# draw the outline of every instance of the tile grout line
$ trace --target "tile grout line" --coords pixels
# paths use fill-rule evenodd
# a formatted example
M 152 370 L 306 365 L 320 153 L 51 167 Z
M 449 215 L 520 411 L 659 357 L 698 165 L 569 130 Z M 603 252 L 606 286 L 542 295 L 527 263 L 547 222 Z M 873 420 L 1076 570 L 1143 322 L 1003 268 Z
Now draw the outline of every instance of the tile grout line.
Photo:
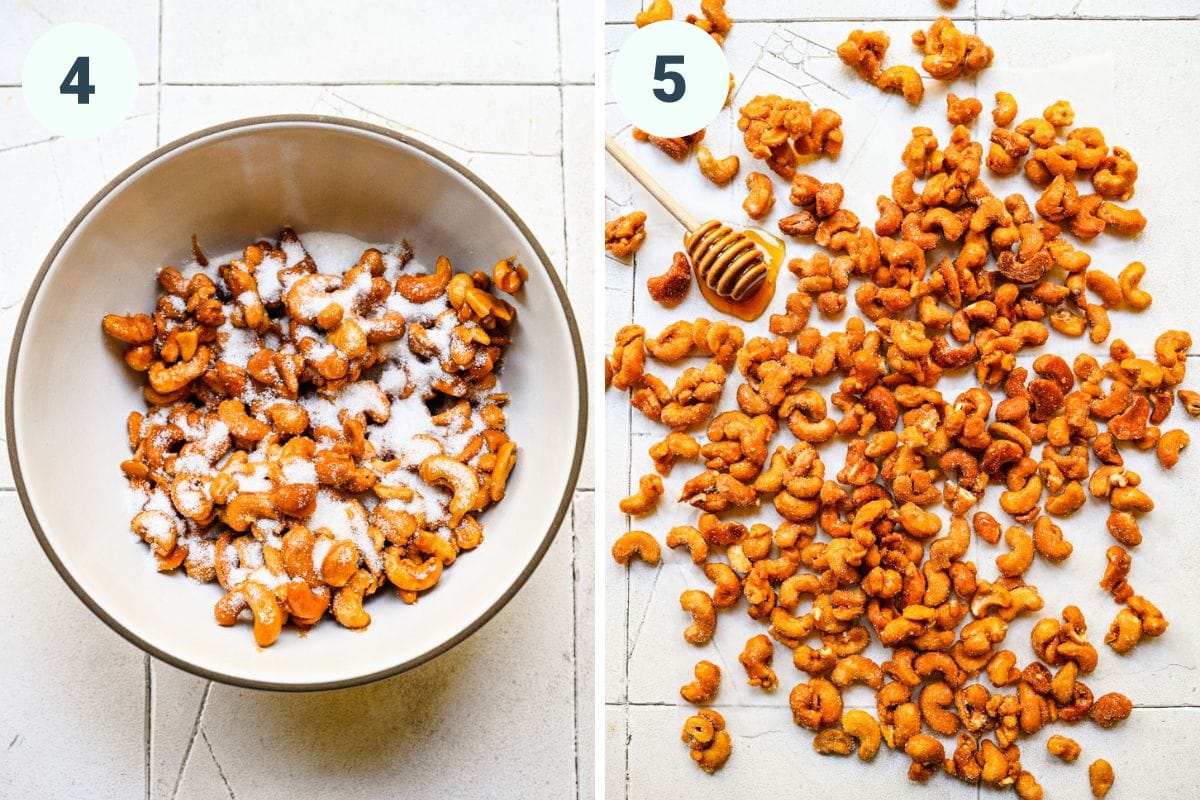
M 1037 16 L 1007 16 L 985 15 L 952 17 L 956 23 L 970 21 L 1029 22 L 1061 21 L 1074 22 L 1192 22 L 1200 20 L 1200 15 L 1185 15 L 1154 17 L 1142 16 L 1071 16 L 1059 15 Z M 801 22 L 811 24 L 832 23 L 929 23 L 937 19 L 935 15 L 904 17 L 889 16 L 828 17 L 804 19 L 788 18 L 739 18 L 735 21 L 743 25 L 775 25 Z M 605 27 L 632 27 L 635 23 L 628 20 L 606 21 Z
M 143 654 L 144 668 L 144 718 L 143 722 L 144 748 L 144 800 L 150 800 L 151 792 L 151 751 L 152 729 L 152 672 L 149 654 Z
M 571 653 L 572 673 L 573 758 L 572 762 L 576 800 L 581 800 L 579 737 L 580 711 L 580 680 L 578 656 L 579 615 L 578 592 L 578 552 L 576 544 L 576 496 L 572 496 L 570 511 L 571 539 L 572 617 Z M 562 41 L 562 0 L 556 0 L 555 19 L 555 35 L 558 76 L 557 92 L 559 101 L 558 135 L 559 141 L 558 151 L 560 178 L 560 200 L 562 212 L 562 280 L 569 293 L 570 279 L 569 238 L 568 234 L 565 153 L 565 98 Z
M 149 654 L 143 655 L 144 669 L 144 800 L 151 800 L 152 781 L 151 768 L 151 754 L 153 735 L 153 682 L 152 667 Z M 155 93 L 155 139 L 156 147 L 161 145 L 162 85 L 163 23 L 164 1 L 158 0 L 157 62 Z
M 159 0 L 158 17 L 158 36 L 157 59 L 156 90 L 156 146 L 161 146 L 161 117 L 163 82 L 162 80 L 163 24 L 164 0 Z

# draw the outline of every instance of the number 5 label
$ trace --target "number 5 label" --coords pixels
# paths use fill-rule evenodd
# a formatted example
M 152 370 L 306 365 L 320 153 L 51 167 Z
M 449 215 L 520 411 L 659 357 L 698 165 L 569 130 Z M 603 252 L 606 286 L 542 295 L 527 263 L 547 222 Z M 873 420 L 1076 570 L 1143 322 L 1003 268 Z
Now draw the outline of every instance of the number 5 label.
M 128 45 L 112 31 L 94 23 L 67 23 L 53 28 L 38 39 L 25 58 L 21 83 L 25 100 L 33 116 L 50 131 L 67 138 L 91 138 L 115 128 L 131 111 L 137 96 L 138 78 L 136 62 Z
M 637 30 L 620 49 L 613 64 L 612 85 L 616 101 L 624 114 L 637 127 L 653 135 L 663 137 L 685 136 L 707 126 L 723 107 L 728 93 L 729 75 L 728 63 L 720 47 L 711 36 L 695 26 L 681 21 L 664 21 L 651 24 Z

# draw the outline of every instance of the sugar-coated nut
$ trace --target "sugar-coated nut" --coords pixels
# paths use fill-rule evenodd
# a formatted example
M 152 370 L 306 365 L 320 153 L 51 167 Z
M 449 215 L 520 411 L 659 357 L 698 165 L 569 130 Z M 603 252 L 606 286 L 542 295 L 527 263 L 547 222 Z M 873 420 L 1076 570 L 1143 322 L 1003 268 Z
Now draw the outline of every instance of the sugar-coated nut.
M 746 182 L 749 192 L 742 205 L 744 210 L 751 219 L 759 220 L 763 218 L 769 213 L 775 202 L 773 184 L 767 176 L 758 172 L 754 172 L 746 177 Z
M 1139 311 L 1149 307 L 1153 301 L 1150 294 L 1140 288 L 1139 284 L 1145 273 L 1145 266 L 1139 262 L 1132 262 L 1120 272 L 1117 280 L 1121 294 L 1125 303 L 1129 308 Z
M 857 709 L 851 709 L 844 714 L 841 721 L 842 729 L 858 741 L 858 757 L 863 761 L 869 761 L 874 758 L 880 747 L 881 737 L 880 727 L 877 721 L 868 712 Z
M 692 280 L 691 269 L 686 254 L 676 251 L 669 269 L 663 275 L 650 277 L 647 281 L 647 289 L 652 299 L 661 304 L 671 306 L 678 304 L 686 295 L 690 289 Z
M 720 668 L 715 664 L 706 660 L 701 660 L 694 667 L 695 680 L 681 687 L 680 694 L 686 700 L 694 704 L 701 704 L 711 702 L 717 694 L 721 673 Z
M 1104 798 L 1111 788 L 1115 779 L 1113 769 L 1110 763 L 1104 759 L 1098 759 L 1089 765 L 1088 772 L 1089 781 L 1092 793 L 1095 798 Z
M 954 125 L 970 125 L 982 112 L 983 108 L 980 100 L 972 97 L 960 98 L 952 92 L 947 94 L 947 120 Z
M 635 25 L 640 28 L 652 23 L 672 19 L 673 15 L 673 11 L 672 4 L 667 0 L 652 0 L 649 7 L 635 15 Z
M 806 683 L 801 683 L 794 687 L 789 696 L 789 702 L 795 724 L 816 730 L 829 726 L 842 717 L 843 704 L 840 693 L 833 684 L 822 678 L 814 678 Z
M 528 279 L 528 273 L 525 267 L 516 261 L 516 256 L 498 260 L 493 268 L 493 281 L 499 290 L 514 296 Z
M 876 80 L 875 85 L 883 91 L 891 91 L 900 93 L 909 105 L 915 106 L 919 104 L 923 97 L 924 89 L 922 79 L 915 69 L 906 65 L 896 65 L 882 71 Z
M 635 555 L 650 566 L 656 565 L 659 561 L 661 556 L 661 550 L 657 542 L 652 535 L 644 531 L 632 530 L 625 533 L 614 542 L 612 549 L 613 558 L 619 564 L 628 565 Z
M 765 690 L 773 690 L 778 684 L 778 679 L 775 672 L 770 666 L 773 658 L 773 646 L 769 638 L 762 634 L 757 634 L 748 640 L 743 650 L 739 655 L 739 662 L 743 665 L 748 677 L 748 683 L 753 686 L 758 686 Z
M 721 159 L 714 157 L 709 149 L 703 145 L 696 148 L 698 167 L 703 176 L 718 186 L 722 186 L 729 183 L 738 173 L 740 166 L 738 155 L 733 154 Z
M 787 99 L 776 95 L 758 95 L 739 109 L 738 129 L 742 131 L 745 145 L 753 157 L 766 160 L 769 167 L 787 180 L 791 180 L 800 156 L 825 153 L 834 158 L 840 153 L 844 138 L 841 129 L 841 117 L 831 109 L 818 109 L 815 113 L 807 102 Z
M 1111 692 L 1096 698 L 1091 708 L 1090 716 L 1096 723 L 1106 728 L 1110 728 L 1127 718 L 1131 714 L 1133 706 L 1130 700 L 1125 695 L 1115 692 Z
M 281 631 L 283 623 L 283 614 L 273 592 L 256 581 L 244 581 L 217 601 L 214 612 L 217 623 L 226 626 L 234 624 L 240 612 L 245 608 L 249 608 L 253 616 L 254 639 L 259 647 L 268 647 L 275 642 Z
M 1050 753 L 1061 760 L 1068 763 L 1074 762 L 1081 753 L 1081 747 L 1076 741 L 1068 737 L 1060 735 L 1052 735 L 1047 741 L 1047 748 Z
M 605 223 L 605 248 L 617 258 L 628 259 L 640 248 L 646 237 L 645 223 L 647 218 L 645 212 L 636 211 Z
M 711 597 L 705 592 L 698 590 L 687 590 L 681 593 L 680 602 L 682 609 L 693 616 L 693 622 L 684 632 L 684 639 L 690 643 L 698 645 L 707 643 L 711 639 L 716 626 L 716 611 Z
M 1074 123 L 1074 112 L 1067 100 L 1059 100 L 1054 103 L 1043 110 L 1043 118 L 1056 128 L 1069 127 Z
M 853 737 L 843 730 L 836 728 L 826 728 L 816 734 L 812 743 L 814 750 L 818 753 L 824 755 L 832 755 L 847 756 L 854 752 L 855 743 Z
M 664 490 L 662 480 L 657 474 L 647 474 L 640 477 L 638 492 L 621 500 L 619 504 L 621 512 L 633 516 L 643 516 L 650 513 L 656 508 Z
M 1009 127 L 1015 118 L 1018 112 L 1017 103 L 1013 95 L 1007 92 L 995 92 L 995 98 L 996 106 L 992 112 L 993 121 L 997 128 L 1005 128 Z
M 451 526 L 457 526 L 465 514 L 477 508 L 480 503 L 480 484 L 478 475 L 472 467 L 445 455 L 434 455 L 426 458 L 420 463 L 419 472 L 421 479 L 430 484 L 444 486 L 452 490 L 453 496 L 449 505 Z
M 919 733 L 908 738 L 904 745 L 904 752 L 913 760 L 909 772 L 910 780 L 926 780 L 935 768 L 941 766 L 945 756 L 944 747 L 938 739 L 923 733 Z
M 851 31 L 846 41 L 837 46 L 837 55 L 846 65 L 852 67 L 865 81 L 876 82 L 882 70 L 882 63 L 890 43 L 890 38 L 885 31 L 873 31 L 867 32 L 858 29 Z
M 1181 450 L 1190 443 L 1190 436 L 1181 429 L 1175 429 L 1162 434 L 1159 438 L 1156 447 L 1156 456 L 1164 468 L 1171 469 L 1178 463 Z

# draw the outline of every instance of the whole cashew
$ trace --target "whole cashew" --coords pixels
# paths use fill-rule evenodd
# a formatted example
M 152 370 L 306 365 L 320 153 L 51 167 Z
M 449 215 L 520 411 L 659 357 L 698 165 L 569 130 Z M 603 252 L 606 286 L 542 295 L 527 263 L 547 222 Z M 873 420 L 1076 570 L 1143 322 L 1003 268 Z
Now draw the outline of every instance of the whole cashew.
M 457 526 L 465 514 L 477 508 L 480 504 L 480 481 L 474 469 L 446 455 L 433 455 L 424 459 L 419 466 L 419 477 L 428 484 L 446 486 L 452 490 L 453 496 L 449 505 L 451 527 Z
M 371 616 L 363 609 L 363 601 L 364 595 L 373 584 L 373 579 L 368 571 L 360 569 L 351 578 L 347 583 L 336 592 L 333 602 L 333 611 L 335 619 L 346 628 L 357 629 L 364 628 L 370 624 Z
M 718 666 L 707 660 L 701 660 L 694 667 L 695 680 L 681 687 L 680 694 L 686 700 L 694 704 L 701 704 L 709 702 L 716 697 L 720 680 L 721 672 Z
M 249 606 L 254 618 L 254 638 L 259 647 L 268 647 L 277 639 L 281 631 L 284 616 L 273 592 L 256 581 L 245 581 L 218 600 L 214 608 L 214 616 L 218 624 L 225 626 L 233 625 L 241 611 Z
M 419 304 L 431 301 L 446 291 L 452 276 L 452 267 L 450 261 L 444 256 L 439 256 L 435 264 L 435 272 L 428 275 L 414 275 L 410 274 L 400 275 L 396 280 L 396 291 L 408 301 Z
M 718 186 L 722 186 L 730 182 L 738 173 L 740 166 L 739 158 L 736 154 L 732 154 L 722 159 L 716 159 L 708 148 L 702 145 L 696 148 L 697 160 L 701 174 Z
M 638 492 L 620 501 L 619 506 L 621 511 L 632 516 L 642 516 L 653 512 L 664 491 L 662 480 L 657 474 L 646 474 L 639 479 L 639 488 Z
M 419 561 L 410 556 L 402 556 L 400 550 L 394 546 L 387 548 L 384 554 L 384 570 L 389 580 L 402 591 L 417 592 L 429 590 L 439 582 L 443 569 L 443 561 L 434 555 Z
M 652 535 L 644 531 L 632 530 L 627 532 L 617 539 L 612 548 L 612 555 L 617 564 L 628 565 L 635 555 L 648 564 L 652 566 L 659 562 L 661 555 L 660 547 Z
M 698 645 L 707 643 L 712 637 L 717 623 L 716 612 L 712 599 L 707 593 L 699 590 L 685 590 L 680 597 L 680 604 L 683 610 L 691 614 L 694 622 L 684 630 L 684 639 L 690 643 Z

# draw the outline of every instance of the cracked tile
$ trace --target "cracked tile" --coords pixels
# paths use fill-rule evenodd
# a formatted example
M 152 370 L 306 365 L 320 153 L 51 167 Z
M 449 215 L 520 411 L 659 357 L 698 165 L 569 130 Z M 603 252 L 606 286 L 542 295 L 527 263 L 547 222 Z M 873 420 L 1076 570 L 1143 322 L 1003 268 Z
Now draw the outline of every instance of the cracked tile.
M 0 683 L 9 689 L 0 711 L 0 795 L 31 797 L 141 797 L 144 790 L 144 705 L 142 652 L 103 625 L 73 594 L 42 553 L 14 492 L 0 492 L 0 530 L 4 531 L 2 552 L 5 563 L 19 565 L 0 586 Z
M 987 112 L 997 89 L 1015 91 L 1027 117 L 1059 97 L 1070 97 L 1083 125 L 1100 125 L 1110 143 L 1130 146 L 1143 169 L 1136 201 L 1152 222 L 1135 241 L 1104 237 L 1086 247 L 1098 267 L 1114 273 L 1131 260 L 1145 260 L 1155 304 L 1134 321 L 1117 311 L 1113 328 L 1141 353 L 1169 323 L 1190 325 L 1193 293 L 1166 288 L 1189 279 L 1168 242 L 1186 241 L 1198 228 L 1187 216 L 1190 189 L 1200 177 L 1191 162 L 1178 157 L 1187 108 L 1169 81 L 1146 81 L 1145 74 L 1194 76 L 1200 67 L 1193 54 L 1200 29 L 1176 22 L 1055 22 L 1064 46 L 1049 55 L 1027 21 L 980 21 L 979 34 L 997 51 L 997 64 L 973 81 L 948 85 L 929 81 L 925 101 L 915 110 L 853 76 L 830 52 L 847 34 L 847 22 L 739 23 L 726 45 L 738 83 L 734 106 L 756 94 L 775 92 L 836 108 L 845 120 L 846 147 L 839 160 L 816 159 L 804 171 L 845 185 L 847 206 L 871 221 L 877 194 L 886 193 L 912 126 L 930 125 L 945 138 L 945 92 L 980 96 Z M 908 792 L 903 757 L 883 757 L 891 768 L 818 758 L 811 748 L 811 735 L 792 726 L 785 694 L 800 678 L 784 648 L 775 648 L 781 687 L 772 695 L 748 686 L 737 656 L 748 637 L 765 630 L 739 607 L 720 617 L 713 646 L 694 648 L 681 639 L 688 620 L 677 604 L 682 589 L 709 585 L 684 554 L 666 550 L 660 570 L 606 568 L 611 628 L 606 647 L 624 647 L 627 664 L 609 656 L 606 695 L 610 790 L 624 796 L 624 749 L 613 737 L 628 708 L 629 798 L 677 795 L 722 797 L 748 787 L 779 793 L 794 785 L 794 774 L 838 797 L 849 780 L 863 796 L 969 797 L 977 792 L 942 779 Z M 1119 657 L 1100 644 L 1101 664 L 1088 681 L 1094 692 L 1125 691 L 1139 706 L 1130 731 L 1188 724 L 1198 709 L 1159 709 L 1155 706 L 1199 706 L 1195 677 L 1200 666 L 1200 635 L 1187 619 L 1198 592 L 1181 566 L 1197 558 L 1188 534 L 1200 503 L 1200 491 L 1159 467 L 1151 454 L 1129 454 L 1151 496 L 1165 499 L 1146 523 L 1147 543 L 1135 554 L 1134 585 L 1162 607 L 1173 625 L 1163 638 L 1143 642 L 1130 657 Z M 635 317 L 652 335 L 673 319 L 713 314 L 697 295 L 667 312 L 648 300 L 642 285 L 678 250 L 682 228 L 606 158 L 606 219 L 639 207 L 650 215 L 647 241 L 631 265 L 604 259 L 608 304 L 604 339 Z M 1100 508 L 1089 506 L 1061 524 L 1076 550 L 1061 567 L 1037 561 L 1027 576 L 1046 599 L 1046 611 L 1011 625 L 1007 640 L 1018 646 L 1037 619 L 1075 602 L 1086 614 L 1094 640 L 1101 640 L 1117 608 L 1097 585 L 1109 542 Z M 677 693 L 700 657 L 719 662 L 724 673 L 717 706 L 731 721 L 735 750 L 729 766 L 711 779 L 692 767 L 677 737 L 687 707 Z M 605 125 L 677 197 L 684 198 L 695 214 L 749 225 L 740 208 L 745 189 L 739 182 L 720 190 L 700 179 L 693 162 L 675 163 L 648 145 L 632 142 L 627 124 L 609 97 Z M 629 409 L 626 394 L 610 391 L 605 399 L 611 436 L 627 444 L 608 447 L 610 479 L 605 517 L 610 539 L 632 523 L 614 510 L 632 479 L 652 469 L 645 448 L 663 432 Z M 1088 736 L 1094 757 L 1105 754 L 1141 793 L 1143 782 L 1158 781 L 1156 747 L 1129 744 L 1148 741 L 1128 731 L 1115 735 L 1076 726 L 1070 735 Z M 1063 772 L 1045 785 L 1049 796 L 1085 797 L 1088 793 L 1083 770 L 1042 766 L 1042 737 L 1023 746 L 1037 774 Z M 738 153 L 744 174 L 763 165 L 749 160 L 734 125 L 737 113 L 725 111 L 707 130 L 706 141 L 716 154 Z M 908 41 L 914 21 L 869 22 L 892 36 L 890 63 L 914 63 Z M 633 523 L 660 538 L 683 519 L 666 508 Z M 970 556 L 987 575 L 1002 549 L 973 541 Z M 777 206 L 762 226 L 770 230 L 789 209 L 784 183 L 776 179 Z M 606 32 L 607 65 L 632 26 L 609 26 Z M 670 497 L 696 468 L 687 465 L 664 481 Z M 996 192 L 1034 192 L 1020 177 L 1013 186 L 989 176 Z M 1066 353 L 1106 351 L 1087 342 L 1065 342 Z M 855 688 L 846 697 L 851 704 L 872 704 L 871 692 Z M 841 463 L 843 447 L 831 445 L 822 454 L 827 465 Z M 788 257 L 807 256 L 815 248 L 788 242 Z M 654 373 L 670 381 L 680 370 L 655 364 Z M 735 407 L 732 389 L 727 388 L 720 409 Z M 823 331 L 845 321 L 812 320 Z M 943 390 L 954 395 L 959 382 L 948 380 Z M 879 659 L 884 651 L 875 643 L 867 654 Z M 766 14 L 770 4 L 757 4 L 752 15 Z
M 486 741 L 486 757 L 456 759 L 454 769 L 421 771 L 420 790 L 432 795 L 461 796 L 486 783 L 494 797 L 567 796 L 575 787 L 572 648 L 572 536 L 566 526 L 527 585 L 496 618 L 468 640 L 437 659 L 405 675 L 359 688 L 318 694 L 266 693 L 213 684 L 180 789 L 189 783 L 193 771 L 204 774 L 204 787 L 216 797 L 222 786 L 206 763 L 208 748 L 228 783 L 240 797 L 251 798 L 297 794 L 318 798 L 341 798 L 351 786 L 410 786 L 412 764 L 438 763 L 449 753 Z M 196 709 L 194 685 L 179 682 L 155 695 L 156 703 L 177 704 L 182 708 L 170 736 L 188 738 Z M 283 770 L 263 770 L 263 763 L 289 765 Z M 172 781 L 175 775 L 169 763 L 163 765 Z

